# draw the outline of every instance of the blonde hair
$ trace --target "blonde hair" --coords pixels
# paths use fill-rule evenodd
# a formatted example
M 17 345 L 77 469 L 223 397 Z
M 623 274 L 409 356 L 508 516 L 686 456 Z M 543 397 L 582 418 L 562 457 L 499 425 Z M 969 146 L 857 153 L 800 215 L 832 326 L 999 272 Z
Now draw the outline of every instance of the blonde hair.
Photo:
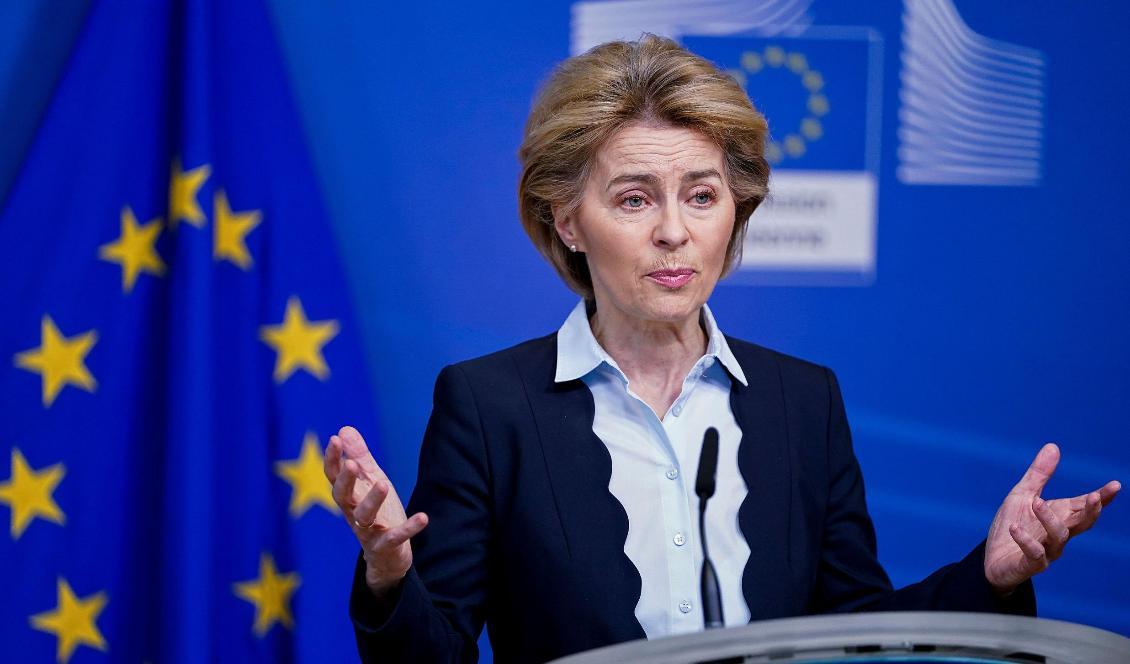
M 690 52 L 672 40 L 645 34 L 638 42 L 618 41 L 606 43 L 562 62 L 539 91 L 527 121 L 519 156 L 522 168 L 518 194 L 521 221 L 526 233 L 571 289 L 586 299 L 593 299 L 592 282 L 584 253 L 572 253 L 558 238 L 554 225 L 554 206 L 569 215 L 578 208 L 591 164 L 598 149 L 619 130 L 631 122 L 655 122 L 696 129 L 716 143 L 726 156 L 727 177 L 736 203 L 735 221 L 722 274 L 726 274 L 740 262 L 742 243 L 749 217 L 768 194 L 769 167 L 763 152 L 768 125 L 736 81 L 709 61 Z

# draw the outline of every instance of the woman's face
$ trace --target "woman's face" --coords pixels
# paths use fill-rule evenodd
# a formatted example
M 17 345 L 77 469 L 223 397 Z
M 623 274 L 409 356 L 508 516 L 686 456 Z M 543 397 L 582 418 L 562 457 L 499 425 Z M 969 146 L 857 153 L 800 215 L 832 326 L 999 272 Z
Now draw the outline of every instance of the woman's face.
M 599 310 L 614 307 L 620 314 L 645 321 L 680 322 L 697 315 L 720 277 L 734 223 L 735 203 L 726 179 L 725 156 L 721 149 L 699 131 L 667 125 L 631 124 L 614 135 L 595 156 L 580 206 L 573 214 L 557 218 L 556 227 L 566 245 L 574 244 L 586 254 Z

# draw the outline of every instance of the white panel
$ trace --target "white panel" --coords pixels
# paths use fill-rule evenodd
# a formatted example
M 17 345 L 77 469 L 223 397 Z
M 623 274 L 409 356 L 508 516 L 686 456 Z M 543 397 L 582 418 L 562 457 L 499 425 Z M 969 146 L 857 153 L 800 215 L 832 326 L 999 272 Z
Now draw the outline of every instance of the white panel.
M 835 171 L 779 170 L 773 173 L 770 183 L 771 196 L 754 214 L 748 227 L 741 269 L 825 270 L 870 272 L 874 270 L 875 248 L 877 182 L 870 172 Z

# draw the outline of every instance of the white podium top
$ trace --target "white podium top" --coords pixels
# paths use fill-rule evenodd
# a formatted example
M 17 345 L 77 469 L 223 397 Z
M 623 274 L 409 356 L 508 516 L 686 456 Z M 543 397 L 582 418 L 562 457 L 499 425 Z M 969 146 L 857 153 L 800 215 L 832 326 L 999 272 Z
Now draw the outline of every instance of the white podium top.
M 695 664 L 719 661 L 740 663 L 773 662 L 777 664 L 797 662 L 898 662 L 905 664 L 917 662 L 1016 662 L 1054 664 L 1130 664 L 1130 638 L 1092 627 L 1054 620 L 993 614 L 945 612 L 891 612 L 817 616 L 761 621 L 749 625 L 651 641 L 638 641 L 602 648 L 556 660 L 554 664 L 593 664 L 611 662 L 626 664 Z

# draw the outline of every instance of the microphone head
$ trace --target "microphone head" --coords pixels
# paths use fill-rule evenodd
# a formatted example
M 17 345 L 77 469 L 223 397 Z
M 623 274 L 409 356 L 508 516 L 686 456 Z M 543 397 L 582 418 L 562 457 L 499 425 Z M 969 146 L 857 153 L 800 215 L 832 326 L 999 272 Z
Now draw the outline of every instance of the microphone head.
M 707 499 L 713 496 L 715 491 L 716 475 L 719 451 L 719 433 L 713 426 L 706 430 L 704 435 L 695 487 L 696 493 L 700 499 Z

